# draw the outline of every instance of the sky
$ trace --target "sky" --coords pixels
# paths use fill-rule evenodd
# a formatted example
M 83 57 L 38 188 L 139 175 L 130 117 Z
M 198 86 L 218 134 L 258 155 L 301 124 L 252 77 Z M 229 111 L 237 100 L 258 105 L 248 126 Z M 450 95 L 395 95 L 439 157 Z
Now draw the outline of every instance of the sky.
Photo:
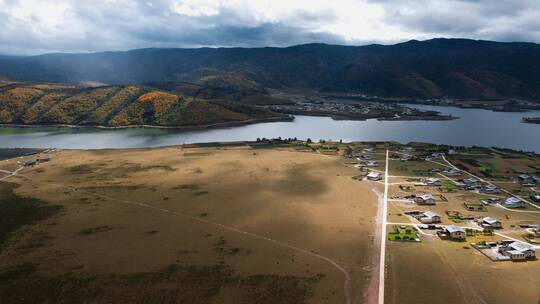
M 27 55 L 57 52 L 90 52 L 155 47 L 243 47 L 286 46 L 316 42 L 336 44 L 361 45 L 373 43 L 390 44 L 413 39 L 422 40 L 439 37 L 480 39 L 502 41 L 523 41 L 540 43 L 540 0 L 334 0 L 267 0 L 30 0 L 0 0 L 0 54 Z

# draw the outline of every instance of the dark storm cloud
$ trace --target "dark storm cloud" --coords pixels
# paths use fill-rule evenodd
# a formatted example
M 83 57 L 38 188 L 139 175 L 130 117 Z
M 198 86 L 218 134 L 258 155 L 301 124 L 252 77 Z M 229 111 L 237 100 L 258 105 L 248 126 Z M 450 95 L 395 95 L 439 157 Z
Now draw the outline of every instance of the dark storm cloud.
M 92 1 L 70 0 L 0 0 L 0 53 L 19 54 L 31 54 L 49 52 L 79 52 L 127 49 L 149 47 L 252 46 L 283 46 L 314 42 L 346 44 L 360 44 L 370 42 L 390 43 L 411 39 L 424 39 L 436 37 L 458 37 L 507 41 L 525 41 L 540 42 L 540 0 L 427 0 L 405 1 L 377 0 L 337 0 L 330 2 L 320 2 L 293 0 L 257 1 L 227 0 L 107 0 Z
M 398 4 L 394 1 L 382 1 L 372 0 L 372 2 L 382 5 L 386 11 L 385 22 L 399 26 L 415 32 L 422 33 L 432 37 L 439 36 L 497 40 L 504 41 L 523 41 L 540 42 L 540 1 L 534 0 L 450 0 L 446 1 L 436 0 L 403 1 Z

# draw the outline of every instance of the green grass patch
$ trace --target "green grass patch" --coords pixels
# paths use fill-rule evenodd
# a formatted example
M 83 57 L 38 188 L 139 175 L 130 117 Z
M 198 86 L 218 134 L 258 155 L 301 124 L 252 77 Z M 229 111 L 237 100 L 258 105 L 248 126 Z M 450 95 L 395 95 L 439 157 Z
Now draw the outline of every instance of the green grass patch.
M 417 238 L 418 240 L 418 235 L 416 229 L 412 227 L 409 226 L 405 227 L 399 227 L 395 226 L 393 231 L 389 232 L 388 235 L 388 240 L 393 241 L 416 241 Z
M 464 207 L 468 210 L 473 211 L 487 211 L 487 207 L 480 203 L 464 203 Z
M 453 191 L 457 189 L 457 186 L 453 183 L 449 181 L 442 181 L 441 188 L 446 191 Z

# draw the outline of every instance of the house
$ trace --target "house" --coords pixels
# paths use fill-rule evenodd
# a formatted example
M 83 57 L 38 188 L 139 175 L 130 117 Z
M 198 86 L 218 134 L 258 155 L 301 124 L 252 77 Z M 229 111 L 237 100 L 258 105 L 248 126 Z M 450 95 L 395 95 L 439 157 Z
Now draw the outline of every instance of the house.
M 415 203 L 419 204 L 420 205 L 435 205 L 435 199 L 432 194 L 423 194 L 425 195 L 418 196 L 414 198 Z
M 532 183 L 533 180 L 532 180 L 531 176 L 530 176 L 526 174 L 520 174 L 518 177 L 519 182 L 522 184 L 528 184 Z
M 417 219 L 424 224 L 435 223 L 437 223 L 441 221 L 441 217 L 436 213 L 432 211 L 429 211 L 425 212 Z
M 453 155 L 457 154 L 457 151 L 453 149 L 449 149 L 447 153 L 449 155 Z
M 440 158 L 444 156 L 444 153 L 440 152 L 435 152 L 431 154 L 431 157 L 434 158 Z
M 500 191 L 500 189 L 495 185 L 491 184 L 487 184 L 482 187 L 482 192 L 487 193 L 499 193 Z
M 372 153 L 376 152 L 376 148 L 372 147 L 368 148 L 364 148 L 363 151 L 363 152 L 368 153 Z
M 428 178 L 424 180 L 424 184 L 427 186 L 441 186 L 442 184 L 440 180 L 435 178 Z
M 416 151 L 415 150 L 413 147 L 405 146 L 401 148 L 401 151 L 408 152 Z
M 515 241 L 507 245 L 503 245 L 499 247 L 498 251 L 502 254 L 508 256 L 513 260 L 517 260 L 534 259 L 536 255 L 535 249 L 531 246 L 527 244 L 520 242 Z
M 491 217 L 482 217 L 479 222 L 483 227 L 492 228 L 502 228 L 502 224 L 498 219 Z
M 452 225 L 450 225 L 446 227 L 444 231 L 451 239 L 458 240 L 465 240 L 466 233 L 464 229 L 458 226 Z
M 479 181 L 478 179 L 474 178 L 466 178 L 468 179 L 464 179 L 463 182 L 466 186 L 477 186 L 477 185 Z
M 515 197 L 508 197 L 502 204 L 503 206 L 509 208 L 523 208 L 525 207 L 525 203 L 521 200 Z
M 379 166 L 378 162 L 373 160 L 370 160 L 366 162 L 365 165 L 367 167 L 377 167 Z
M 458 189 L 462 190 L 466 188 L 466 184 L 459 182 L 454 182 L 454 184 Z
M 468 190 L 475 190 L 481 187 L 481 184 L 479 180 L 475 178 L 466 178 L 468 179 L 463 179 L 463 184 L 465 184 L 465 189 Z
M 443 171 L 444 174 L 448 176 L 457 176 L 461 175 L 461 172 L 458 170 L 451 168 L 453 169 L 448 169 Z
M 381 179 L 381 174 L 377 172 L 371 172 L 366 175 L 366 177 L 367 179 L 373 181 L 377 181 Z
M 50 158 L 48 157 L 42 157 L 44 158 L 39 158 L 38 157 L 37 162 L 49 162 L 50 160 Z
M 37 164 L 37 161 L 33 160 L 29 161 L 27 161 L 23 163 L 23 166 L 28 167 L 33 166 Z
M 399 160 L 402 161 L 408 161 L 412 159 L 412 157 L 408 155 L 404 155 L 400 157 Z

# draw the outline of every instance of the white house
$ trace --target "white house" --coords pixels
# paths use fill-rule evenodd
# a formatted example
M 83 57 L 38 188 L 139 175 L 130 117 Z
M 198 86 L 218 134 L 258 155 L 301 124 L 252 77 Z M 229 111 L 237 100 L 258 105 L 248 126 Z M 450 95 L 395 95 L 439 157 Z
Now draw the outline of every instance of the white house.
M 373 160 L 370 160 L 366 162 L 365 165 L 367 167 L 377 167 L 379 166 L 378 162 Z
M 377 181 L 381 179 L 381 174 L 377 172 L 373 172 L 373 171 L 369 173 L 366 176 L 367 179 L 373 181 Z
M 448 176 L 457 176 L 461 175 L 461 172 L 460 171 L 453 168 L 452 169 L 448 169 L 443 171 L 444 174 Z
M 432 211 L 427 211 L 422 214 L 420 218 L 419 216 L 419 221 L 425 224 L 433 223 L 437 223 L 441 221 L 441 217 L 436 213 Z
M 494 228 L 502 228 L 502 223 L 498 219 L 491 217 L 485 217 L 480 220 L 480 224 L 485 227 Z
M 435 199 L 432 194 L 426 194 L 419 196 L 415 197 L 414 201 L 418 204 L 421 205 L 435 205 Z
M 504 207 L 511 208 L 523 208 L 525 207 L 525 203 L 521 200 L 515 197 L 509 197 L 502 203 Z
M 440 180 L 435 178 L 428 178 L 424 180 L 424 184 L 428 186 L 440 186 L 442 184 Z
M 482 192 L 489 193 L 499 193 L 500 191 L 500 189 L 495 185 L 491 184 L 487 184 L 482 187 Z
M 534 259 L 536 255 L 535 249 L 531 246 L 527 244 L 520 242 L 515 241 L 505 246 L 499 247 L 499 252 L 504 255 L 508 256 L 513 260 Z
M 445 233 L 449 235 L 450 237 L 451 238 L 457 240 L 464 240 L 466 235 L 466 234 L 465 230 L 461 227 L 453 225 L 450 225 L 445 228 Z

